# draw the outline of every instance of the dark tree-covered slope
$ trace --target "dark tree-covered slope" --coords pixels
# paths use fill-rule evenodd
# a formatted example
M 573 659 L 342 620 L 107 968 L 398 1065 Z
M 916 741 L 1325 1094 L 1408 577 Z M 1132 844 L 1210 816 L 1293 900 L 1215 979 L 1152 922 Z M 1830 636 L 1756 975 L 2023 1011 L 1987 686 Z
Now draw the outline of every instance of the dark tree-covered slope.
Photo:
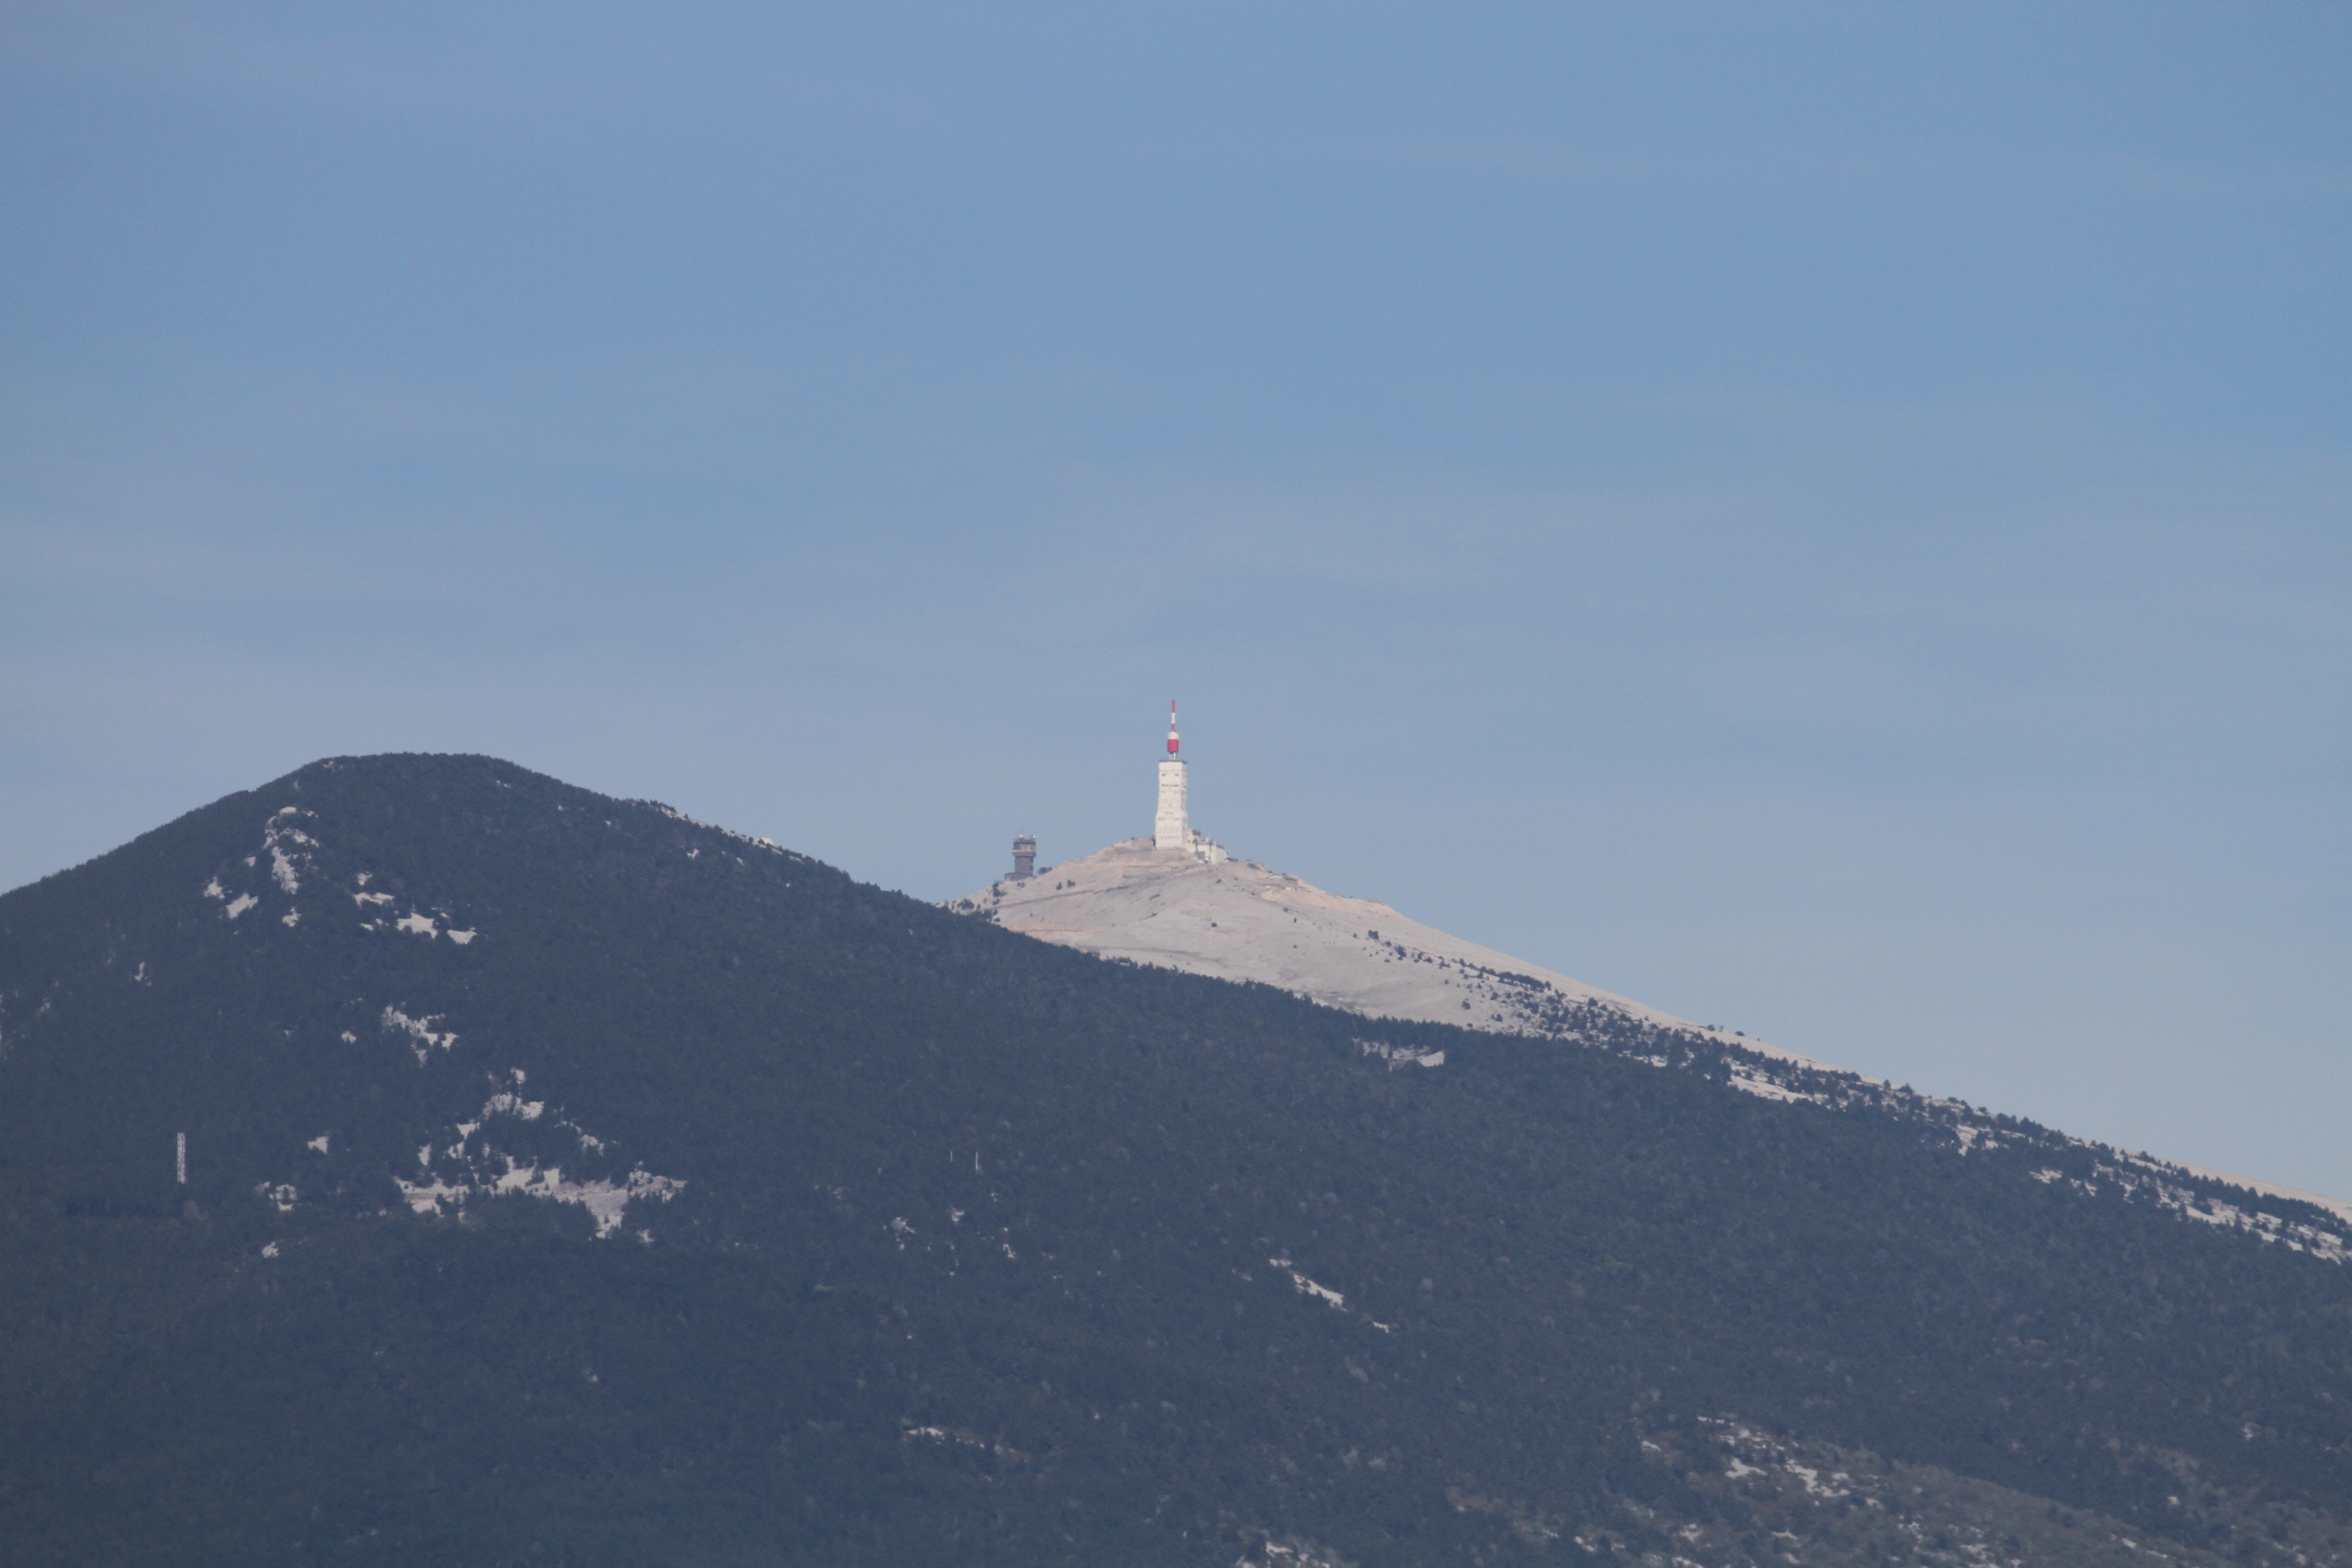
M 2340 1265 L 2194 1221 L 2097 1173 L 2092 1153 L 2021 1124 L 1974 1149 L 1884 1107 L 1779 1103 L 1729 1088 L 1719 1046 L 1654 1034 L 1600 1049 L 1365 1021 L 1259 989 L 1102 963 L 865 886 L 805 858 L 479 757 L 396 756 L 330 761 L 206 807 L 87 865 L 0 898 L 0 1562 L 257 1563 L 1285 1563 L 1879 1562 L 2340 1561 L 2352 1477 L 2352 1281 Z

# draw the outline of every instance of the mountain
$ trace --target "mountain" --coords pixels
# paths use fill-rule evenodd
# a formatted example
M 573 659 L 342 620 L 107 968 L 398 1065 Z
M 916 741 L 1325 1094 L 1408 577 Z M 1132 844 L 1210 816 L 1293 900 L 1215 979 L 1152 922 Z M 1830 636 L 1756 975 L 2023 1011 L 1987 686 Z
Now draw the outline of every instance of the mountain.
M 1587 1014 L 1734 1039 L 1732 1033 L 1695 1025 L 1411 921 L 1384 903 L 1335 895 L 1254 861 L 1158 847 L 1144 837 L 1126 840 L 1025 880 L 1005 879 L 950 906 L 1034 937 L 1094 953 L 1226 979 L 1265 983 L 1349 1012 L 1555 1038 L 1579 1038 Z
M 14 1563 L 2340 1563 L 2352 1521 L 2352 1278 L 2326 1249 L 2270 1233 L 2341 1234 L 2327 1212 L 2184 1174 L 2137 1180 L 2124 1157 L 2005 1117 L 1961 1124 L 1784 1063 L 1807 1100 L 1741 1089 L 1761 1058 L 1717 1034 L 1588 1006 L 1580 1043 L 1349 1013 L 1263 985 L 1099 958 L 869 887 L 792 851 L 475 756 L 329 760 L 203 808 L 86 865 L 0 897 L 0 1560 Z
M 1338 896 L 1204 841 L 1199 849 L 1160 849 L 1143 837 L 1126 840 L 1032 878 L 1007 878 L 948 907 L 1026 935 L 1097 955 L 1232 980 L 1262 983 L 1327 1005 L 1371 1017 L 1455 1024 L 1468 1029 L 1602 1047 L 1664 1067 L 1670 1061 L 1642 1043 L 1654 1034 L 1704 1038 L 1721 1049 L 1732 1086 L 1766 1098 L 1839 1104 L 1864 1101 L 1947 1129 L 1963 1151 L 2003 1136 L 2001 1119 L 1959 1101 L 1921 1095 L 1720 1028 L 1693 1023 L 1413 921 L 1382 902 Z M 2341 1259 L 2341 1227 L 2352 1225 L 2352 1201 L 2082 1142 L 2098 1156 L 2104 1178 L 2145 1187 L 2157 1201 L 2204 1220 Z M 2295 1224 L 2250 1203 L 2208 1200 L 2213 1183 L 2256 1199 L 2320 1209 L 2329 1217 L 2320 1225 Z

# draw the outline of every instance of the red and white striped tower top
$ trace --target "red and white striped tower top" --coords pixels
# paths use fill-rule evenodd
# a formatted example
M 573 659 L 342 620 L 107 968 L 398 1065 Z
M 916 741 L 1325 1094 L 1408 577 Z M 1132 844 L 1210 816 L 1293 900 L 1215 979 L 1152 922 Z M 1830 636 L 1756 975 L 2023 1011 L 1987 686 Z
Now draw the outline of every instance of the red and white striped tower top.
M 1171 699 L 1170 723 L 1167 741 L 1167 749 L 1170 755 L 1176 755 L 1179 750 L 1179 739 L 1176 723 L 1176 702 Z

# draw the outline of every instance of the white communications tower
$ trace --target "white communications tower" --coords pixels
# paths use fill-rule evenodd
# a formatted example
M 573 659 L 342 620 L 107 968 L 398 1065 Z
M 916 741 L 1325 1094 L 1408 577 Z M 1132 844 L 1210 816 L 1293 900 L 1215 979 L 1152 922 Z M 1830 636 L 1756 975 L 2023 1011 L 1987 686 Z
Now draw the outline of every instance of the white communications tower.
M 1159 763 L 1159 794 L 1154 836 L 1155 849 L 1191 851 L 1192 846 L 1187 806 L 1188 789 L 1187 764 L 1177 756 L 1179 742 L 1175 715 L 1175 702 L 1171 699 L 1166 757 Z

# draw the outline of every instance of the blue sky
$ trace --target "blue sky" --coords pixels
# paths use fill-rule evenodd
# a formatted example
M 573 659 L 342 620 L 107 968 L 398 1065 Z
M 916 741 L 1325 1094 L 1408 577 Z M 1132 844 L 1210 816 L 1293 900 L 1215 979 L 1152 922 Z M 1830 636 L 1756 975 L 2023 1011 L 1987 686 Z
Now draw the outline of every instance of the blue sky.
M 1160 715 L 1181 699 L 1198 820 L 1239 853 L 1704 1022 L 2129 1146 L 2352 1196 L 2352 843 L 2346 828 L 2352 703 L 2352 14 L 2338 5 L 845 7 L 44 5 L 0 16 L 0 884 L 26 882 L 325 753 L 475 750 L 775 838 L 925 898 L 983 885 L 1024 829 L 1050 863 L 1148 828 Z

